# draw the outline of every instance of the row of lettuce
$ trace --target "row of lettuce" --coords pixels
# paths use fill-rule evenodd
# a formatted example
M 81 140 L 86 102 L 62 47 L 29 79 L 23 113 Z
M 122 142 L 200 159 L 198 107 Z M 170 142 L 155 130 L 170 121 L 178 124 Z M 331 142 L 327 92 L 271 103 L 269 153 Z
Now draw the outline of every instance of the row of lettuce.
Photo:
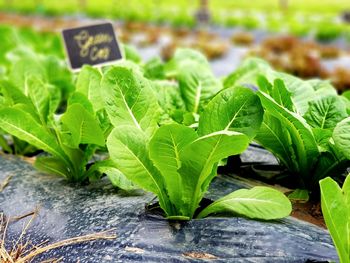
M 123 2 L 107 2 L 103 4 L 93 1 L 81 7 L 75 5 L 70 1 L 63 1 L 60 5 L 47 3 L 38 4 L 37 1 L 30 1 L 24 5 L 21 1 L 13 2 L 11 6 L 0 6 L 4 10 L 21 12 L 27 14 L 52 15 L 73 14 L 77 14 L 79 10 L 92 17 L 111 17 L 126 21 L 152 22 L 159 24 L 169 24 L 173 26 L 183 26 L 192 27 L 196 26 L 196 20 L 197 4 L 189 4 L 188 1 L 171 3 L 156 1 L 130 1 L 127 3 Z M 250 30 L 260 29 L 276 33 L 288 33 L 300 37 L 311 36 L 320 41 L 331 41 L 340 37 L 344 37 L 350 40 L 350 26 L 340 20 L 340 14 L 332 13 L 320 13 L 314 12 L 314 14 L 299 12 L 281 12 L 276 10 L 275 12 L 264 12 L 257 10 L 242 10 L 225 5 L 218 8 L 218 5 L 211 9 L 211 18 L 213 24 L 229 27 L 239 27 L 243 29 Z
M 350 184 L 346 178 L 346 168 L 350 166 L 350 101 L 344 96 L 339 96 L 333 87 L 326 81 L 314 80 L 305 81 L 284 73 L 275 71 L 264 61 L 253 58 L 247 60 L 234 72 L 223 79 L 216 79 L 206 58 L 198 52 L 190 49 L 179 49 L 171 60 L 165 64 L 158 57 L 143 63 L 132 48 L 123 46 L 126 59 L 113 65 L 98 69 L 85 65 L 77 76 L 68 71 L 60 54 L 43 55 L 33 51 L 21 40 L 1 52 L 0 101 L 0 144 L 3 152 L 27 155 L 37 154 L 34 166 L 44 172 L 61 176 L 72 182 L 95 181 L 106 175 L 114 185 L 126 190 L 141 188 L 156 195 L 166 218 L 181 220 L 204 217 L 211 214 L 232 213 L 265 220 L 286 217 L 291 211 L 291 203 L 280 191 L 265 187 L 238 190 L 214 202 L 202 210 L 198 208 L 211 182 L 216 176 L 218 167 L 226 157 L 243 153 L 253 140 L 276 156 L 282 167 L 286 168 L 299 188 L 317 195 L 321 179 L 322 207 L 327 224 L 343 263 L 349 258 L 350 212 Z M 24 37 L 16 31 L 9 30 L 8 37 Z M 49 37 L 37 44 L 41 46 L 53 40 Z M 345 181 L 341 190 L 337 184 Z

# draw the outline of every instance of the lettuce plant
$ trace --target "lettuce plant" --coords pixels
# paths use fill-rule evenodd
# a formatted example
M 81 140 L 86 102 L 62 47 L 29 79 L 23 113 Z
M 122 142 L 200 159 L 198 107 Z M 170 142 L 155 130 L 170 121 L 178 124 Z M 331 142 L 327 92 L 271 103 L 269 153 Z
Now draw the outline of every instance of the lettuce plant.
M 29 76 L 26 80 L 25 93 L 18 89 L 9 85 L 2 85 L 5 96 L 5 104 L 0 106 L 0 123 L 2 130 L 44 151 L 48 154 L 36 158 L 35 167 L 46 172 L 62 176 L 71 181 L 75 181 L 79 182 L 85 180 L 87 175 L 86 166 L 90 160 L 97 148 L 105 146 L 105 128 L 109 122 L 107 116 L 103 119 L 103 111 L 101 114 L 98 92 L 100 75 L 91 68 L 85 68 L 80 74 L 76 92 L 72 94 L 68 102 L 67 110 L 62 115 L 58 116 L 54 114 L 58 106 L 58 102 L 54 97 L 56 93 L 51 93 L 48 86 L 38 78 Z M 87 97 L 91 97 L 95 99 L 90 101 Z
M 320 181 L 321 195 L 321 205 L 324 218 L 338 253 L 339 258 L 341 263 L 349 262 L 350 254 L 350 213 L 350 178 L 348 175 L 342 188 L 332 179 L 328 177 Z
M 6 98 L 9 97 L 6 90 L 13 86 L 19 90 L 27 97 L 33 96 L 32 87 L 30 90 L 28 87 L 31 83 L 34 75 L 37 80 L 42 82 L 44 97 L 48 91 L 51 99 L 52 107 L 56 111 L 64 108 L 68 97 L 72 92 L 74 88 L 73 83 L 73 76 L 66 66 L 64 61 L 53 55 L 42 55 L 34 52 L 34 49 L 29 47 L 31 42 L 35 42 L 35 36 L 40 39 L 39 35 L 36 35 L 29 31 L 24 34 L 24 29 L 17 33 L 17 30 L 4 30 L 1 26 L 0 31 L 4 33 L 4 41 L 0 45 L 2 47 L 0 57 L 3 57 L 0 63 L 4 68 L 4 73 L 1 77 L 0 90 L 0 107 L 6 104 Z M 18 138 L 5 133 L 4 131 L 0 131 L 0 144 L 3 151 L 21 155 L 33 155 L 37 153 L 38 149 L 24 141 Z M 43 41 L 36 44 L 38 48 L 43 44 L 42 48 L 48 43 Z M 7 88 L 1 87 L 6 86 Z
M 262 120 L 263 112 L 258 98 L 251 90 L 244 88 L 227 89 L 212 99 L 201 114 L 197 130 L 178 124 L 168 124 L 159 128 L 157 123 L 160 113 L 160 109 L 155 95 L 152 91 L 151 82 L 144 78 L 134 69 L 119 66 L 111 69 L 104 75 L 102 82 L 103 96 L 106 100 L 106 109 L 114 128 L 107 140 L 107 147 L 114 167 L 136 185 L 157 195 L 161 207 L 169 219 L 189 220 L 193 218 L 203 197 L 216 174 L 218 162 L 225 157 L 243 152 L 247 147 L 259 128 Z M 268 219 L 280 218 L 288 215 L 291 210 L 289 200 L 281 193 L 275 190 L 264 187 L 259 187 L 249 190 L 240 190 L 218 200 L 203 210 L 197 217 L 201 218 L 213 213 L 228 212 L 240 214 L 253 218 Z
M 49 102 L 43 107 L 41 109 L 37 106 L 43 115 L 51 115 L 55 112 L 57 108 L 61 98 L 59 93 L 57 92 L 56 87 L 43 82 L 36 77 L 31 76 L 27 78 L 26 85 L 26 89 L 20 90 L 16 88 L 13 84 L 8 81 L 0 81 L 0 109 L 6 107 L 11 106 L 17 104 L 30 105 L 34 108 L 36 106 L 31 102 L 40 100 L 38 99 L 46 98 Z M 0 133 L 1 140 L 0 144 L 3 151 L 14 154 L 23 155 L 31 155 L 38 151 L 35 147 L 20 139 L 7 133 L 3 129 Z M 40 89 L 42 89 L 42 93 L 40 98 Z M 42 119 L 42 121 L 47 121 L 47 119 Z
M 350 156 L 344 152 L 350 141 L 348 125 L 346 120 L 349 115 L 349 104 L 346 98 L 337 95 L 336 91 L 328 82 L 316 80 L 304 81 L 284 73 L 274 71 L 263 61 L 256 59 L 251 59 L 244 62 L 242 66 L 225 80 L 224 85 L 228 87 L 243 84 L 259 86 L 258 94 L 265 112 L 263 122 L 255 140 L 265 148 L 274 154 L 283 166 L 287 168 L 290 175 L 295 177 L 298 187 L 312 191 L 318 191 L 318 181 L 328 176 L 337 177 L 350 165 Z
M 323 91 L 316 94 L 314 99 L 309 101 L 307 111 L 302 115 L 293 101 L 293 98 L 281 79 L 276 79 L 273 86 L 265 81 L 261 81 L 260 90 L 258 93 L 265 111 L 264 120 L 256 139 L 262 146 L 274 153 L 291 174 L 296 175 L 302 188 L 310 190 L 316 190 L 319 180 L 328 176 L 336 176 L 350 165 L 349 156 L 345 155 L 341 145 L 349 145 L 350 140 L 347 128 L 348 123 L 344 123 L 345 127 L 341 126 L 343 120 L 349 116 L 344 101 L 336 94 L 328 94 L 324 95 Z

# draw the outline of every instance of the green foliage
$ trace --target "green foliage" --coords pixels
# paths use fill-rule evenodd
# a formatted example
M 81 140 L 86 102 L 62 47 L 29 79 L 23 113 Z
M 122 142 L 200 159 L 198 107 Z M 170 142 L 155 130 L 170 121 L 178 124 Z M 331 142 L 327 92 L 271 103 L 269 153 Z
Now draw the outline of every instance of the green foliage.
M 317 190 L 317 186 L 318 180 L 328 176 L 336 177 L 349 163 L 349 158 L 341 152 L 341 148 L 332 142 L 332 136 L 345 136 L 344 131 L 335 130 L 337 123 L 348 116 L 345 106 L 342 102 L 338 95 L 317 97 L 310 99 L 308 108 L 304 115 L 298 113 L 294 104 L 290 104 L 290 109 L 285 103 L 288 98 L 291 103 L 292 96 L 287 96 L 285 85 L 276 85 L 282 80 L 276 80 L 272 92 L 267 93 L 260 91 L 259 96 L 265 109 L 264 121 L 261 130 L 256 139 L 260 143 L 276 155 L 279 159 L 288 169 L 290 173 L 299 177 L 301 187 L 310 190 Z M 275 89 L 279 93 L 284 92 L 283 101 L 279 100 L 274 93 Z
M 107 72 L 102 82 L 102 86 L 106 101 L 107 111 L 114 126 L 113 130 L 107 140 L 107 144 L 110 155 L 116 169 L 121 172 L 131 181 L 140 187 L 157 195 L 161 207 L 169 219 L 180 219 L 187 220 L 193 217 L 210 183 L 216 174 L 216 169 L 219 161 L 228 156 L 240 153 L 245 150 L 259 127 L 262 120 L 262 109 L 257 96 L 251 90 L 244 88 L 228 89 L 217 95 L 207 106 L 200 117 L 198 131 L 180 124 L 168 124 L 159 128 L 156 124 L 158 118 L 155 93 L 149 92 L 152 84 L 135 71 L 129 68 L 121 67 L 114 67 Z M 266 195 L 257 194 L 255 189 L 243 195 L 251 200 L 239 205 L 235 201 L 228 198 L 229 207 L 222 205 L 221 201 L 209 211 L 204 213 L 210 214 L 218 212 L 233 211 L 249 217 L 265 219 L 278 218 L 288 215 L 290 211 L 290 204 L 283 195 L 271 190 L 262 189 Z M 257 213 L 255 205 L 263 198 L 276 201 L 277 206 L 271 205 L 264 206 L 262 213 Z M 122 105 L 118 112 L 111 106 L 117 102 Z M 279 205 L 286 205 L 285 209 L 278 213 Z M 246 206 L 248 210 L 240 209 L 240 205 Z M 220 114 L 227 109 L 231 109 L 224 115 Z M 248 122 L 243 121 L 244 117 L 249 118 Z M 146 91 L 149 96 L 143 96 Z
M 29 29 L 18 29 L 8 26 L 0 26 L 0 33 L 2 36 L 2 40 L 0 44 L 0 65 L 3 75 L 1 76 L 2 82 L 0 85 L 0 108 L 14 99 L 20 99 L 21 95 L 27 96 L 32 102 L 34 107 L 40 114 L 41 122 L 47 122 L 49 117 L 52 117 L 54 112 L 64 108 L 67 99 L 74 90 L 73 80 L 73 76 L 66 66 L 62 58 L 63 56 L 61 41 L 57 34 L 39 33 Z M 1 142 L 1 147 L 5 152 L 23 155 L 31 155 L 37 152 L 37 148 L 18 138 L 5 133 L 4 131 L 0 131 L 2 137 Z M 28 105 L 21 105 L 22 109 L 28 108 Z M 21 103 L 20 100 L 12 103 Z M 47 53 L 43 56 L 41 53 Z M 27 104 L 27 101 L 22 104 Z M 12 91 L 8 90 L 15 89 Z
M 336 126 L 333 133 L 333 138 L 335 145 L 344 156 L 348 159 L 350 159 L 350 117 L 349 117 L 345 119 L 344 119 L 336 125 Z
M 140 130 L 144 130 L 148 135 L 152 134 L 156 128 L 160 113 L 160 108 L 157 99 L 154 94 L 149 80 L 141 77 L 137 69 L 130 67 L 117 66 L 112 68 L 103 76 L 102 83 L 102 93 L 105 100 L 105 108 L 114 127 L 122 125 L 129 125 L 134 126 Z
M 221 81 L 214 76 L 209 63 L 205 56 L 199 52 L 191 49 L 183 49 L 179 48 L 175 53 L 173 58 L 164 67 L 165 76 L 176 80 L 178 84 L 178 91 L 175 89 L 172 93 L 179 93 L 185 107 L 185 111 L 182 111 L 182 116 L 180 116 L 180 112 L 178 110 L 174 120 L 178 122 L 197 125 L 198 116 L 202 111 L 206 105 L 223 87 Z
M 243 215 L 250 218 L 269 220 L 278 218 L 282 218 L 289 214 L 291 210 L 291 204 L 287 198 L 280 192 L 267 187 L 258 186 L 249 190 L 245 189 L 240 189 L 216 201 L 210 205 L 199 214 L 197 218 L 202 218 L 210 214 L 215 213 L 229 212 L 234 214 Z
M 267 93 L 260 91 L 259 96 L 265 109 L 264 121 L 261 130 L 256 138 L 257 141 L 276 155 L 282 163 L 286 166 L 290 173 L 299 177 L 301 187 L 311 190 L 316 190 L 317 186 L 318 180 L 328 176 L 337 176 L 338 172 L 343 170 L 349 163 L 349 158 L 340 152 L 338 145 L 333 143 L 331 137 L 334 136 L 344 136 L 344 130 L 335 129 L 339 122 L 348 116 L 345 106 L 338 95 L 320 97 L 316 97 L 309 101 L 309 106 L 304 115 L 297 113 L 296 106 L 292 103 L 292 95 L 288 96 L 286 88 L 282 85 L 277 85 L 277 82 L 284 83 L 277 79 L 274 84 L 272 92 Z M 275 90 L 279 93 L 283 93 L 283 96 L 276 97 Z
M 97 112 L 93 111 L 93 106 L 84 94 L 77 92 L 73 94 L 69 100 L 66 112 L 59 116 L 54 115 L 58 106 L 59 100 L 56 96 L 55 92 L 51 92 L 51 85 L 44 82 L 39 78 L 29 75 L 23 80 L 25 84 L 23 90 L 18 89 L 5 82 L 1 85 L 4 102 L 0 107 L 0 124 L 3 131 L 35 147 L 48 153 L 48 156 L 38 156 L 34 165 L 39 169 L 46 172 L 62 176 L 71 181 L 82 181 L 86 179 L 86 166 L 97 148 L 105 146 L 105 135 L 102 128 L 103 124 L 97 116 Z M 96 94 L 98 86 L 90 85 L 94 72 L 91 68 L 84 68 L 79 77 L 80 82 L 79 89 L 87 94 Z M 95 101 L 96 105 L 100 105 L 101 102 Z M 86 74 L 88 70 L 90 74 Z
M 123 53 L 123 57 L 127 60 L 132 61 L 136 63 L 138 63 L 142 62 L 142 59 L 138 52 L 133 46 L 125 44 L 123 44 L 121 45 Z
M 144 75 L 146 78 L 151 79 L 162 80 L 166 78 L 165 66 L 161 59 L 157 57 L 155 57 L 147 62 L 144 67 L 145 72 Z
M 257 0 L 253 2 L 242 0 L 212 0 L 209 7 L 213 23 L 223 26 L 243 26 L 248 29 L 253 29 L 258 28 L 272 30 L 273 32 L 287 30 L 289 33 L 304 37 L 310 28 L 321 28 L 334 27 L 335 20 L 339 14 L 348 8 L 348 3 L 344 0 L 333 1 L 329 0 L 318 1 L 314 0 L 304 1 L 288 1 L 288 12 L 282 12 L 279 4 L 275 1 Z M 114 1 L 97 1 L 93 0 L 87 1 L 84 10 L 79 6 L 79 2 L 72 2 L 67 0 L 63 0 L 59 2 L 53 1 L 45 1 L 40 4 L 34 1 L 11 1 L 9 7 L 6 1 L 0 1 L 0 8 L 18 12 L 31 13 L 36 13 L 42 15 L 80 14 L 83 10 L 89 17 L 103 17 L 116 18 L 123 21 L 144 22 L 148 22 L 177 26 L 184 26 L 193 27 L 196 23 L 194 15 L 198 9 L 198 5 L 197 1 L 178 0 L 160 0 L 156 1 L 144 0 Z M 346 32 L 348 28 L 338 26 L 341 32 Z M 320 33 L 323 35 L 329 35 L 329 33 Z
M 349 262 L 350 254 L 350 239 L 349 241 L 350 233 L 350 178 L 348 175 L 341 189 L 336 182 L 330 178 L 326 178 L 320 181 L 321 195 L 321 203 L 323 215 L 327 226 L 329 230 L 334 243 L 337 250 L 340 261 L 340 263 L 344 263 Z
M 315 34 L 316 39 L 320 41 L 325 41 L 323 42 L 331 41 L 338 38 L 342 33 L 342 29 L 340 25 L 335 24 L 334 22 L 328 21 L 325 23 L 320 23 Z
M 188 113 L 186 109 L 185 104 L 182 98 L 180 90 L 177 82 L 164 80 L 157 80 L 153 82 L 153 87 L 158 99 L 158 103 L 161 108 L 161 118 L 158 124 L 167 124 L 175 122 L 180 123 L 186 123 L 186 116 L 188 116 Z M 192 118 L 189 124 L 196 122 Z
M 255 28 L 259 27 L 259 24 L 260 22 L 256 17 L 252 16 L 244 16 L 246 17 L 242 17 L 244 18 L 240 20 L 240 24 L 245 28 L 251 30 L 255 29 Z
M 263 61 L 256 59 L 249 59 L 223 82 L 226 87 L 242 84 L 258 85 L 259 89 L 258 95 L 265 110 L 263 122 L 255 140 L 277 157 L 282 165 L 286 167 L 291 175 L 296 177 L 298 187 L 312 191 L 318 191 L 318 181 L 328 176 L 337 177 L 350 165 L 350 159 L 347 151 L 350 140 L 347 104 L 343 97 L 339 96 L 331 85 L 327 82 L 313 80 L 309 81 L 303 81 L 287 74 L 274 71 Z
M 293 191 L 293 192 L 288 195 L 288 198 L 292 201 L 300 202 L 305 203 L 309 201 L 309 194 L 307 190 L 297 189 Z
M 36 31 L 29 28 L 16 28 L 12 26 L 6 25 L 0 25 L 0 35 L 2 36 L 2 40 L 0 44 L 0 64 L 7 63 L 7 56 L 8 52 L 17 49 L 25 47 L 29 50 L 33 50 L 35 52 L 46 54 L 51 54 L 61 58 L 64 56 L 59 35 L 52 33 L 40 33 Z

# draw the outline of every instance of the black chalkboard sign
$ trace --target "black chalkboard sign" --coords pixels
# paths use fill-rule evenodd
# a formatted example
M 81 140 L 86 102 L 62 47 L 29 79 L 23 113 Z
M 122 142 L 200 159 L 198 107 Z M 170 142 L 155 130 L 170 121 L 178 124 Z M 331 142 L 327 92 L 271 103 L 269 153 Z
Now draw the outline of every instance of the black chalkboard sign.
M 116 38 L 113 26 L 111 23 L 105 23 L 94 25 L 62 30 L 62 33 L 67 54 L 69 59 L 70 65 L 73 70 L 79 70 L 84 64 L 95 65 L 100 65 L 113 62 L 122 58 L 121 52 Z

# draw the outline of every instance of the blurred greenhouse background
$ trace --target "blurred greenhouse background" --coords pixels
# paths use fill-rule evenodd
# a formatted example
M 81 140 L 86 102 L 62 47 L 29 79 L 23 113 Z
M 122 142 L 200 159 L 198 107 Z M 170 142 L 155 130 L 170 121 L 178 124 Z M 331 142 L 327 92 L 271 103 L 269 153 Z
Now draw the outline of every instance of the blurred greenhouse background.
M 146 61 L 158 54 L 165 60 L 169 60 L 177 47 L 190 47 L 200 50 L 210 59 L 214 72 L 220 77 L 232 72 L 246 56 L 261 56 L 276 68 L 304 78 L 318 77 L 331 80 L 340 91 L 346 90 L 350 84 L 349 78 L 350 70 L 349 46 L 350 40 L 350 2 L 343 0 L 304 1 L 300 0 L 258 0 L 254 1 L 236 0 L 198 0 L 194 1 L 178 0 L 113 0 L 107 1 L 85 0 L 73 1 L 63 0 L 59 1 L 39 0 L 1 0 L 0 5 L 0 24 L 27 29 L 27 34 L 20 34 L 23 39 L 32 30 L 48 33 L 59 32 L 65 28 L 95 23 L 105 19 L 114 22 L 119 40 L 130 45 L 140 58 Z M 62 48 L 58 47 L 59 53 L 63 54 Z M 55 45 L 60 45 L 59 39 Z

